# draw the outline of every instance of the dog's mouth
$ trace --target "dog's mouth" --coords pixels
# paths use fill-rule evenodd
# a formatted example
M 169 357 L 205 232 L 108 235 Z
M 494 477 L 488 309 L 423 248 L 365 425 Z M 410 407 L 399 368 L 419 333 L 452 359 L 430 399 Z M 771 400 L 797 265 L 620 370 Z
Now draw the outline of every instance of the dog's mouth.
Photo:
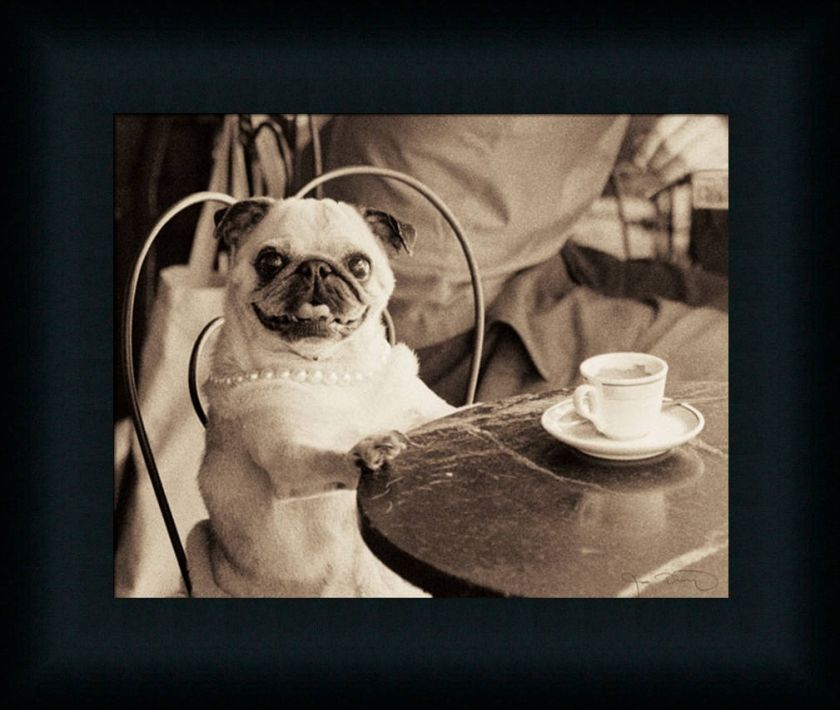
M 341 339 L 353 332 L 364 321 L 369 309 L 365 308 L 360 314 L 354 317 L 344 316 L 337 316 L 331 312 L 314 314 L 310 317 L 304 317 L 287 313 L 275 314 L 266 314 L 256 303 L 252 303 L 253 309 L 262 326 L 268 330 L 278 333 L 283 339 L 291 341 L 307 338 L 326 338 Z

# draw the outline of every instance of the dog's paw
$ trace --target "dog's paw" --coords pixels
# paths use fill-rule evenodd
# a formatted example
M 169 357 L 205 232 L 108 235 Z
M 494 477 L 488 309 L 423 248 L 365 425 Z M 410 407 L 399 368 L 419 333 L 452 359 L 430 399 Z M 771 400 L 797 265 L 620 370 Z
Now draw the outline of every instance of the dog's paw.
M 365 469 L 372 471 L 378 471 L 399 455 L 407 446 L 410 442 L 407 436 L 397 430 L 368 437 L 360 441 L 351 451 L 355 463 Z

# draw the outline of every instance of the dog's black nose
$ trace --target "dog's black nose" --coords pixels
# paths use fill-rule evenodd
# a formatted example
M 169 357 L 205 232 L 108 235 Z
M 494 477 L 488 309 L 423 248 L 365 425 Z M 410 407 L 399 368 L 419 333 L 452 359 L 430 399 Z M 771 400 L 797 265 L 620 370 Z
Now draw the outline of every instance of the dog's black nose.
M 328 263 L 322 260 L 312 259 L 314 260 L 308 260 L 300 264 L 296 271 L 300 274 L 308 278 L 312 278 L 317 275 L 318 277 L 323 278 L 333 272 L 333 267 Z

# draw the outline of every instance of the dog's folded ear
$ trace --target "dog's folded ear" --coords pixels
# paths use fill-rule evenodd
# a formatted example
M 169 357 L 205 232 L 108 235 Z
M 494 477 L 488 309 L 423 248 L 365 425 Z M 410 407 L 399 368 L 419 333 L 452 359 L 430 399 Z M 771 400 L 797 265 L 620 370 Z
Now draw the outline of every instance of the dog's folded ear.
M 216 237 L 227 245 L 232 247 L 237 246 L 245 235 L 262 220 L 275 201 L 270 198 L 255 198 L 237 202 L 226 208 L 221 209 L 215 212 L 214 219 L 216 227 L 215 232 Z
M 381 239 L 389 249 L 398 254 L 402 249 L 411 256 L 416 237 L 415 229 L 409 224 L 400 221 L 388 213 L 379 210 L 357 206 L 357 209 L 373 233 Z

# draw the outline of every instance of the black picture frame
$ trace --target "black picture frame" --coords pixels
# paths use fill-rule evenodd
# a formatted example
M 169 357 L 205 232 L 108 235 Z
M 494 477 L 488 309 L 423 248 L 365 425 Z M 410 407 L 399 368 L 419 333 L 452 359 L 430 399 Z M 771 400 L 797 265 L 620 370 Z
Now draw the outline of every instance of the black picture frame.
M 509 701 L 527 695 L 695 700 L 716 697 L 812 700 L 830 693 L 828 670 L 828 507 L 825 397 L 815 373 L 827 371 L 818 317 L 827 311 L 821 265 L 827 260 L 826 117 L 830 24 L 818 15 L 786 26 L 727 27 L 716 23 L 603 31 L 552 24 L 509 31 L 492 22 L 481 32 L 436 28 L 423 38 L 372 22 L 361 40 L 333 25 L 315 37 L 294 22 L 210 32 L 193 22 L 84 20 L 5 9 L 4 48 L 12 104 L 2 145 L 15 196 L 6 209 L 8 333 L 17 353 L 6 422 L 10 445 L 6 562 L 14 653 L 4 668 L 11 699 L 30 702 L 78 696 L 168 700 L 320 698 L 340 690 L 367 698 L 465 699 L 481 692 Z M 392 601 L 128 600 L 113 598 L 112 506 L 113 298 L 113 114 L 129 112 L 225 112 L 273 109 L 319 112 L 727 113 L 730 117 L 731 541 L 730 599 L 711 601 L 438 600 L 417 604 Z

